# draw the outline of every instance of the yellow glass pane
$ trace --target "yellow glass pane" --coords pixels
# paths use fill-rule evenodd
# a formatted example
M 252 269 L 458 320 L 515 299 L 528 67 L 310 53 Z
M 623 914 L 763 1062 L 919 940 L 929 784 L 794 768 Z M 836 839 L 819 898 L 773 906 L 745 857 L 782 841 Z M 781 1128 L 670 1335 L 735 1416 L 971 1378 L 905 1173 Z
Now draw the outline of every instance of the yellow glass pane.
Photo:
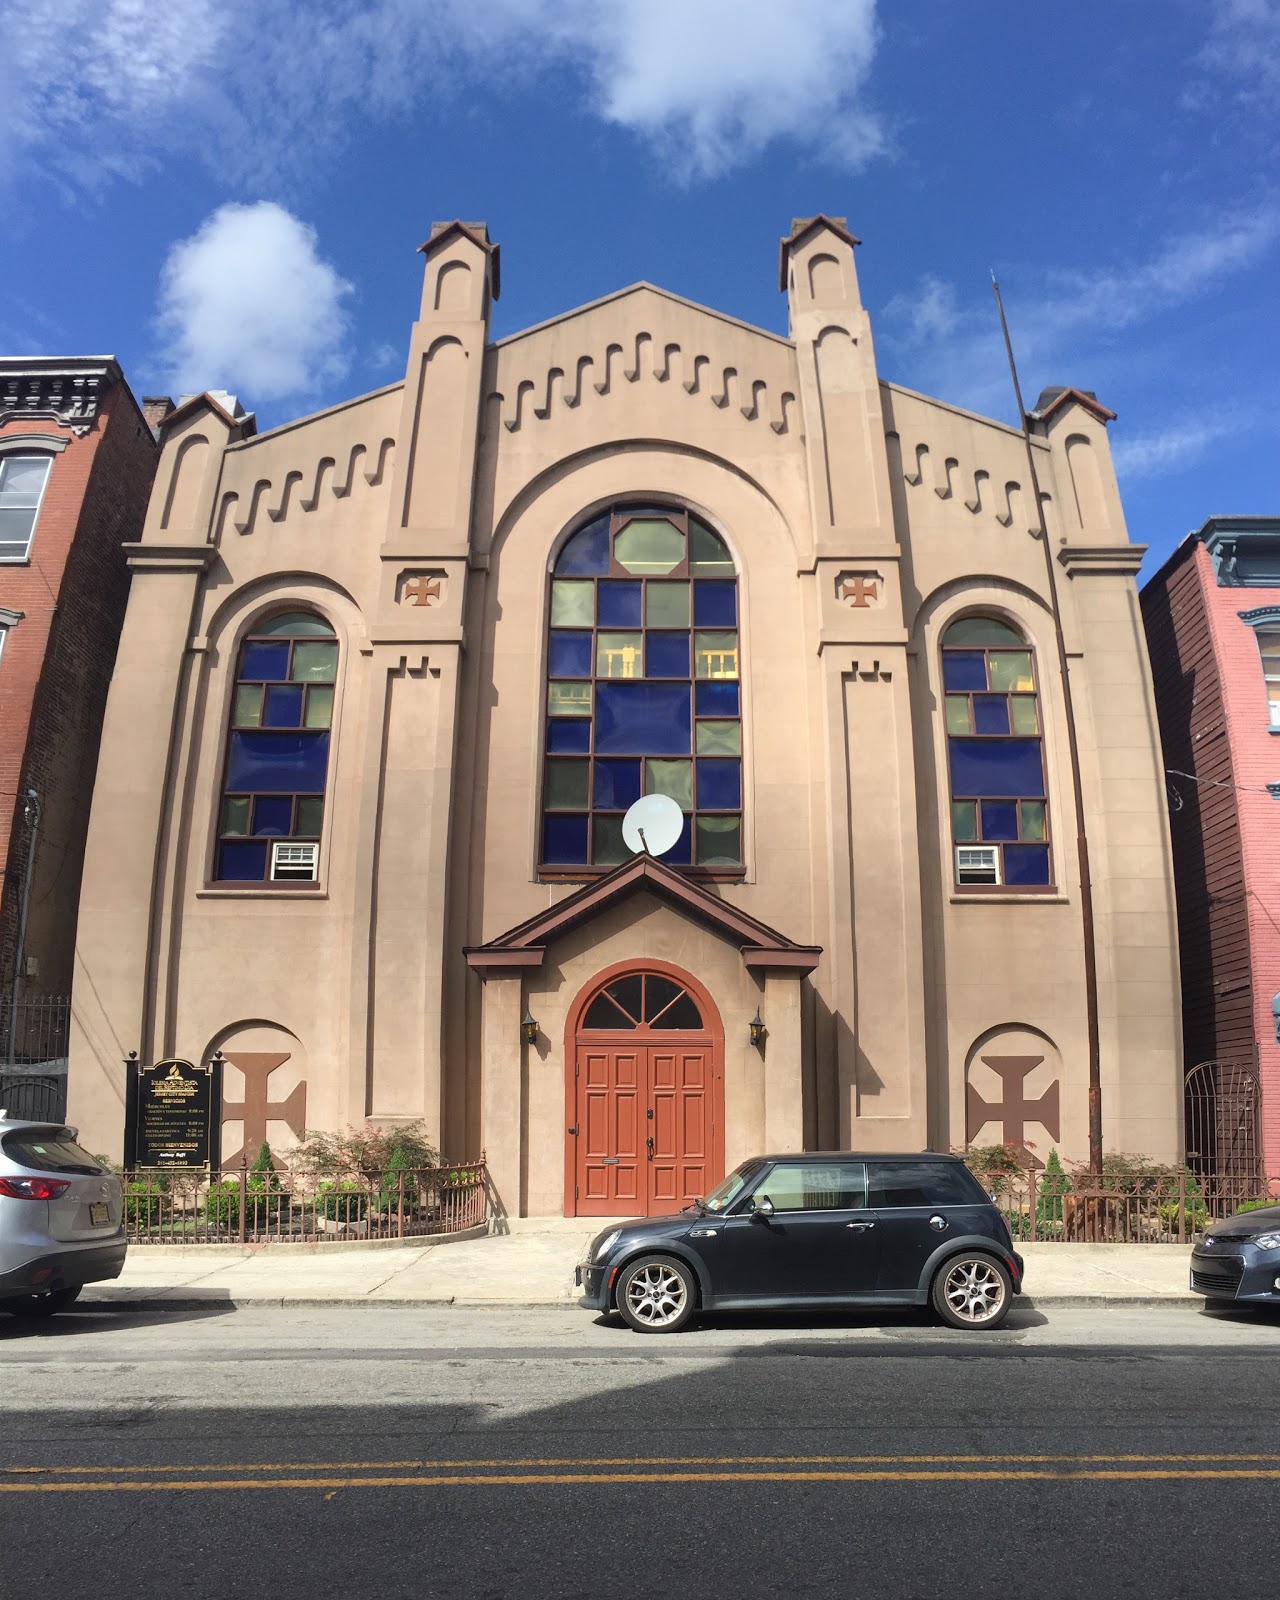
M 1016 734 L 1035 734 L 1039 732 L 1039 725 L 1035 696 L 1011 696 L 1011 731 Z
M 954 734 L 968 734 L 972 732 L 970 714 L 970 703 L 967 695 L 946 695 L 945 700 L 946 723 L 948 732 Z
M 323 813 L 323 799 L 319 797 L 299 797 L 296 804 L 295 836 L 320 836 Z
M 601 632 L 596 635 L 596 673 L 599 678 L 638 678 L 643 676 L 642 634 L 636 632 Z
M 548 684 L 548 715 L 553 716 L 580 716 L 589 714 L 591 710 L 591 686 L 587 683 L 555 681 Z
M 698 755 L 739 755 L 741 751 L 741 724 L 735 721 L 699 721 L 696 725 L 696 749 Z
M 551 626 L 591 626 L 594 621 L 594 583 L 590 581 L 557 580 L 552 583 L 551 608 Z
M 731 556 L 720 537 L 696 519 L 689 517 L 690 543 L 689 556 L 691 574 L 696 577 L 734 577 L 735 570 Z
M 700 679 L 737 679 L 739 675 L 738 666 L 738 636 L 736 631 L 717 631 L 713 632 L 695 632 L 696 676 Z
M 699 865 L 712 866 L 738 865 L 741 861 L 741 819 L 736 816 L 700 816 L 696 822 L 696 859 Z
M 992 651 L 988 656 L 991 690 L 996 691 L 1032 691 L 1034 687 L 1030 651 Z
M 292 681 L 332 683 L 336 677 L 337 649 L 336 643 L 305 640 L 294 644 L 290 676 Z
M 224 804 L 221 830 L 223 835 L 245 836 L 249 833 L 249 815 L 250 801 L 248 797 L 227 798 Z
M 233 720 L 234 727 L 255 727 L 260 725 L 264 689 L 263 685 L 246 684 L 238 686 L 236 690 Z
M 563 810 L 583 810 L 588 804 L 589 764 L 587 760 L 547 759 L 545 766 L 544 804 L 548 809 Z
M 648 758 L 646 762 L 645 794 L 664 794 L 673 799 L 685 810 L 692 809 L 692 762 L 686 759 L 669 760 Z
M 334 691 L 332 687 L 312 684 L 307 690 L 305 714 L 303 725 L 308 728 L 327 728 L 331 725 Z
M 977 837 L 976 802 L 970 801 L 952 801 L 951 806 L 953 838 L 957 842 L 975 841 Z
M 592 860 L 595 865 L 615 865 L 629 858 L 631 853 L 624 841 L 622 831 L 622 817 L 600 814 L 595 814 L 592 823 Z
M 614 542 L 614 557 L 626 571 L 639 575 L 660 575 L 670 572 L 685 559 L 685 542 L 683 534 L 671 523 L 663 519 L 637 519 L 628 523 L 617 535 Z
M 688 627 L 690 619 L 690 585 L 683 581 L 651 582 L 646 586 L 645 609 L 646 623 L 651 627 Z
M 1022 801 L 1021 806 L 1021 836 L 1022 840 L 1042 841 L 1046 838 L 1045 817 L 1045 804 L 1040 801 Z

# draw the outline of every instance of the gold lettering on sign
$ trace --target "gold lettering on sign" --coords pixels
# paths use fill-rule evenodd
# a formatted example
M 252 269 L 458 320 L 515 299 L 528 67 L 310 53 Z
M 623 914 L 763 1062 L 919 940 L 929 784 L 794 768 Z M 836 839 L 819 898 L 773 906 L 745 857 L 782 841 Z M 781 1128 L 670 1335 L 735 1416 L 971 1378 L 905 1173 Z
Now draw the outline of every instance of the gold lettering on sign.
M 839 598 L 849 602 L 853 608 L 869 608 L 872 601 L 879 599 L 878 579 L 856 576 L 843 581 L 840 588 Z

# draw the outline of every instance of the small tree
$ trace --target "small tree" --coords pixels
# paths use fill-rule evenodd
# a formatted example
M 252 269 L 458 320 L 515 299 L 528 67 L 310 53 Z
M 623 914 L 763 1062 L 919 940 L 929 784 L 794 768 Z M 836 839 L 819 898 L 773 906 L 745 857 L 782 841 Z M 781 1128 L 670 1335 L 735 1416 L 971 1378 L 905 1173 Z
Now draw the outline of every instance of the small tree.
M 1036 1221 L 1037 1231 L 1047 1234 L 1057 1233 L 1063 1228 L 1065 1216 L 1064 1196 L 1071 1192 L 1072 1186 L 1071 1180 L 1063 1166 L 1058 1152 L 1055 1146 L 1050 1151 L 1038 1188 Z

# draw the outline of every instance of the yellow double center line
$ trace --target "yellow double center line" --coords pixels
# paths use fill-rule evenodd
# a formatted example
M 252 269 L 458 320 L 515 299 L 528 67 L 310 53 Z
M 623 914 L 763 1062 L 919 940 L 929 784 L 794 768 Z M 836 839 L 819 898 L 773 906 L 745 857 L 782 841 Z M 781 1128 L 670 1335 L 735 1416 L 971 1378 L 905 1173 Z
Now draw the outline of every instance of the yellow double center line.
M 840 1483 L 978 1481 L 1280 1480 L 1280 1454 L 1060 1454 L 722 1456 L 557 1458 L 250 1463 L 215 1465 L 0 1467 L 0 1493 L 79 1493 L 290 1489 L 433 1488 L 460 1486 L 621 1485 L 672 1483 L 821 1482 Z

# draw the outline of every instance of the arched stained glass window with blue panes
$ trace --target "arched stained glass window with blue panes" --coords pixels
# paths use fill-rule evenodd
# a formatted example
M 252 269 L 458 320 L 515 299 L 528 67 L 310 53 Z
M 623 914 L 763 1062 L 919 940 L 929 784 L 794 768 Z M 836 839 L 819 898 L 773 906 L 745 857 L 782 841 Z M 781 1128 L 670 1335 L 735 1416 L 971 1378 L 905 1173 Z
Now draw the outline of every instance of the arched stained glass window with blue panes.
M 333 628 L 317 614 L 291 611 L 270 617 L 255 626 L 240 645 L 225 762 L 214 879 L 242 882 L 314 880 L 323 818 L 338 647 Z
M 1042 732 L 1033 654 L 1023 636 L 1007 623 L 992 617 L 965 617 L 949 625 L 942 638 L 942 661 L 956 883 L 962 887 L 1002 885 L 1032 888 L 1049 887 L 1052 877 Z
M 680 838 L 662 858 L 677 866 L 740 871 L 742 859 L 742 750 L 738 594 L 734 564 L 720 536 L 693 514 L 670 507 L 623 505 L 601 513 L 575 532 L 560 552 L 551 579 L 541 853 L 543 868 L 612 867 L 628 858 L 621 825 L 627 808 L 644 794 L 663 793 L 678 802 L 686 820 Z

